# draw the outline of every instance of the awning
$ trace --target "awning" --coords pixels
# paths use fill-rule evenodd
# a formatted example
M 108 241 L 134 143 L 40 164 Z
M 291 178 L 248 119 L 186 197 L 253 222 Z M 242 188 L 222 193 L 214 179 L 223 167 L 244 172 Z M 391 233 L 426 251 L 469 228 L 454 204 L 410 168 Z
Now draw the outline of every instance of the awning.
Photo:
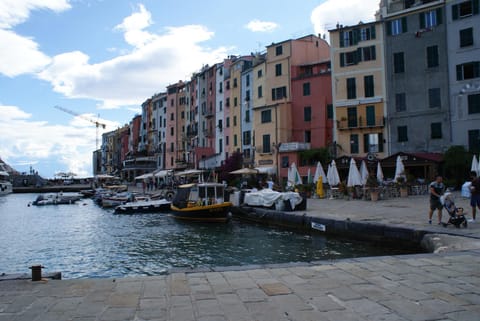
M 173 175 L 177 176 L 188 176 L 195 175 L 203 173 L 203 171 L 201 170 L 193 169 L 189 169 L 191 170 L 187 170 L 180 172 L 178 172 Z
M 276 174 L 276 167 L 274 166 L 269 166 L 271 167 L 265 166 L 263 167 L 258 167 L 254 168 L 261 174 L 265 174 L 274 175 Z
M 173 172 L 170 170 L 161 170 L 157 172 L 153 175 L 158 178 L 162 178 L 167 176 L 171 173 Z
M 153 171 L 152 173 L 148 173 L 135 177 L 135 180 L 145 179 L 153 177 Z

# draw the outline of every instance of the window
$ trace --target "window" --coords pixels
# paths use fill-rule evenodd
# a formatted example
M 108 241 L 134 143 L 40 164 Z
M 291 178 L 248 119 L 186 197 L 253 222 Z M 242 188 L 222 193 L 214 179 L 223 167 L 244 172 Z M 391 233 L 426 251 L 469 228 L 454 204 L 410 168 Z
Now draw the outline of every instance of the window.
M 281 76 L 282 74 L 282 64 L 276 64 L 275 67 L 275 75 L 277 76 Z
M 222 93 L 223 91 L 223 82 L 220 82 L 219 85 L 219 93 Z
M 218 141 L 218 145 L 219 153 L 222 153 L 223 151 L 223 139 L 220 138 Z
M 174 128 L 172 127 L 170 128 L 171 136 L 174 136 Z
M 261 112 L 261 123 L 268 123 L 272 121 L 271 118 L 271 109 L 267 110 L 265 110 Z
M 350 153 L 353 154 L 358 154 L 359 152 L 359 141 L 358 136 L 357 134 L 353 134 L 351 135 L 350 136 Z
M 225 136 L 225 145 L 228 146 L 229 146 L 229 137 L 231 136 Z
M 360 39 L 361 41 L 365 41 L 373 39 L 375 39 L 376 36 L 375 31 L 375 25 L 372 25 L 372 26 L 360 29 Z
M 397 93 L 395 96 L 395 103 L 396 111 L 399 112 L 406 111 L 406 94 L 404 93 Z
M 226 127 L 229 128 L 230 126 L 230 117 L 226 117 Z
M 250 112 L 251 111 L 247 110 L 245 112 L 245 122 L 248 122 L 246 123 L 250 122 Z
M 311 120 L 311 107 L 309 106 L 305 107 L 304 108 L 304 121 L 306 122 L 310 122 Z
M 356 79 L 354 78 L 347 78 L 347 99 L 355 99 L 356 97 Z
M 441 107 L 441 103 L 440 88 L 430 88 L 428 92 L 429 98 L 429 108 L 437 108 Z
M 376 60 L 376 55 L 375 46 L 368 46 L 370 47 L 365 47 L 361 48 L 362 52 L 362 61 L 367 61 Z
M 172 141 L 170 148 L 170 152 L 174 152 L 174 144 Z
M 304 133 L 304 142 L 306 143 L 310 143 L 311 141 L 311 132 L 310 130 L 306 130 Z
M 263 71 L 264 70 L 260 69 L 257 71 L 257 77 L 260 78 L 263 76 Z
M 408 140 L 408 127 L 406 126 L 398 126 L 397 128 L 398 142 L 407 142 Z
M 272 88 L 272 100 L 279 100 L 287 97 L 286 89 L 285 85 L 284 87 Z
M 461 48 L 471 46 L 474 44 L 473 37 L 473 28 L 469 28 L 461 30 L 460 30 L 459 34 L 460 42 L 460 46 Z
M 238 105 L 238 98 L 236 97 L 234 97 L 234 107 L 237 107 Z
M 394 61 L 394 73 L 403 73 L 405 72 L 404 53 L 405 52 L 397 52 L 399 53 L 394 53 L 393 59 Z
M 246 75 L 246 85 L 247 87 L 250 86 L 250 75 Z
M 456 66 L 457 80 L 462 80 L 471 79 L 475 78 L 480 77 L 480 61 L 475 61 L 477 62 L 472 62 L 461 64 Z
M 283 47 L 280 45 L 275 48 L 276 56 L 282 55 L 283 53 Z
M 288 168 L 289 166 L 289 157 L 287 156 L 282 156 L 281 162 L 282 166 L 282 168 Z
M 327 119 L 333 119 L 333 114 L 334 116 L 333 109 L 333 104 L 327 104 Z
M 223 101 L 219 101 L 219 111 L 222 111 L 223 109 Z
M 238 145 L 238 138 L 236 134 L 234 136 L 234 146 L 237 147 Z
M 170 118 L 171 121 L 175 120 L 174 119 L 174 113 L 171 113 Z
M 303 96 L 310 96 L 310 83 L 304 83 L 303 86 Z
M 270 139 L 270 135 L 268 134 L 262 136 L 263 145 L 262 152 L 265 153 L 269 153 L 271 152 Z
M 364 152 L 367 153 L 372 153 L 383 152 L 383 134 L 381 133 L 375 133 L 371 134 L 364 134 Z
M 370 127 L 376 125 L 375 116 L 375 106 L 371 105 L 372 106 L 366 106 L 366 125 Z
M 218 127 L 221 132 L 223 128 L 223 121 L 224 120 L 220 119 L 218 121 Z
M 357 112 L 357 108 L 355 107 L 349 107 L 347 110 L 348 127 L 351 128 L 357 127 L 358 125 Z
M 469 151 L 472 153 L 479 153 L 480 151 L 480 129 L 476 129 L 474 130 L 469 130 L 468 133 L 468 141 Z
M 439 123 L 431 123 L 431 138 L 433 139 L 437 139 L 442 138 L 442 124 L 438 122 Z
M 387 35 L 399 35 L 399 34 L 407 32 L 407 19 L 408 18 L 404 17 L 402 18 L 390 21 L 387 24 Z
M 342 31 L 339 33 L 340 47 L 347 47 L 358 44 L 359 33 L 358 29 L 353 29 L 355 30 L 346 31 Z
M 263 90 L 262 86 L 258 86 L 257 90 L 258 94 L 258 98 L 262 98 L 263 96 Z
M 243 145 L 250 145 L 251 143 L 251 133 L 250 131 L 246 131 L 244 132 L 243 133 Z
M 374 97 L 374 79 L 373 75 L 367 75 L 369 76 L 364 76 L 364 83 L 365 97 Z
M 479 0 L 471 0 L 469 1 L 465 1 L 459 4 L 453 5 L 452 8 L 452 20 L 456 20 L 460 18 L 464 18 L 479 13 Z
M 234 78 L 233 81 L 233 87 L 236 88 L 237 88 L 238 84 L 237 82 L 237 78 Z
M 237 126 L 237 116 L 233 116 L 233 126 Z
M 439 9 L 429 11 L 427 12 L 420 13 L 419 18 L 420 16 L 420 28 L 422 29 L 427 28 L 431 28 L 441 24 L 442 22 L 442 8 L 437 8 Z
M 429 68 L 436 67 L 439 65 L 438 46 L 434 45 L 436 46 L 431 46 L 427 47 L 427 67 Z
M 248 101 L 250 101 L 250 90 L 246 90 L 245 96 L 245 100 Z
M 480 113 L 480 94 L 471 94 L 473 95 L 468 95 L 468 113 L 471 114 L 476 114 Z
M 230 98 L 226 98 L 226 102 L 225 103 L 226 107 L 229 107 L 230 105 Z

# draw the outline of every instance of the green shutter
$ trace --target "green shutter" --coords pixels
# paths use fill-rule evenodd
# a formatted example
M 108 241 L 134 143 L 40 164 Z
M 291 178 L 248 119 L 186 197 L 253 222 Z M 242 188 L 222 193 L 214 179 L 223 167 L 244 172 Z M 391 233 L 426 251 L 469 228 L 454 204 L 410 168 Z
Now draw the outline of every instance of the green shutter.
M 378 136 L 379 145 L 379 149 L 378 152 L 380 152 L 380 153 L 384 151 L 384 144 L 383 137 L 383 133 L 379 133 Z
M 352 30 L 353 38 L 353 45 L 357 45 L 359 41 L 360 37 L 360 30 L 358 29 L 354 29 Z
M 371 52 L 372 60 L 376 60 L 376 49 L 375 45 L 373 46 L 371 46 Z
M 474 62 L 473 61 L 474 73 L 474 78 L 476 78 L 480 77 L 480 62 L 478 61 Z
M 392 35 L 392 21 L 388 21 L 386 22 L 387 30 L 387 35 Z
M 443 12 L 442 8 L 437 8 L 436 11 L 437 25 L 439 25 L 443 23 Z
M 462 69 L 463 69 L 461 64 L 459 65 L 457 65 L 456 68 L 456 74 L 457 80 L 462 80 L 463 76 Z
M 371 39 L 375 39 L 376 37 L 376 25 L 374 25 L 370 27 Z
M 357 48 L 355 55 L 355 63 L 357 64 L 362 61 L 362 48 L 360 47 L 361 48 Z
M 479 4 L 480 0 L 472 0 L 473 14 L 479 14 Z
M 368 153 L 369 151 L 369 134 L 365 134 L 363 135 L 364 139 L 364 153 Z
M 402 28 L 402 33 L 406 33 L 408 31 L 407 24 L 407 17 L 403 17 L 401 20 Z
M 345 66 L 345 53 L 340 53 L 340 66 L 343 67 Z
M 339 37 L 340 47 L 344 47 L 344 32 L 342 31 L 339 32 Z
M 459 17 L 459 6 L 457 5 L 453 5 L 452 8 L 452 20 L 457 20 Z
M 426 13 L 422 12 L 419 14 L 420 22 L 420 29 L 424 29 L 426 24 L 425 23 L 425 14 Z

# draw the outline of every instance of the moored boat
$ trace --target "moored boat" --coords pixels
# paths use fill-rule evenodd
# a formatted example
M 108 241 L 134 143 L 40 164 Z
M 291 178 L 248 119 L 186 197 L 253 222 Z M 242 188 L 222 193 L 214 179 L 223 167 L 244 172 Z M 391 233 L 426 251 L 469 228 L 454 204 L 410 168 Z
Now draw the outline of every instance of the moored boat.
M 11 182 L 7 179 L 9 178 L 9 174 L 5 171 L 0 171 L 0 195 L 5 195 L 13 192 L 13 188 Z
M 224 200 L 224 185 L 217 183 L 194 183 L 179 186 L 171 205 L 172 214 L 175 218 L 185 220 L 205 222 L 225 222 L 231 217 L 230 210 L 232 203 Z
M 49 194 L 44 194 L 38 195 L 36 199 L 31 204 L 36 206 L 51 205 L 72 204 L 76 202 L 81 199 L 81 197 L 77 195 L 65 195 L 62 193 L 47 193 Z
M 115 208 L 115 213 L 120 214 L 125 214 L 146 213 L 159 213 L 166 212 L 170 210 L 171 201 L 164 199 L 149 200 L 143 200 L 130 202 L 120 205 Z

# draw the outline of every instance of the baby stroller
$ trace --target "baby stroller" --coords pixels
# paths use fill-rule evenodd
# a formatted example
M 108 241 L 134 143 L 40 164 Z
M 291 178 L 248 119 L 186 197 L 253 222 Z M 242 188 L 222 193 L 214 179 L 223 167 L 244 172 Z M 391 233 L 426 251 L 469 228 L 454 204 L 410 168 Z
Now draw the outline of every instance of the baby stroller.
M 460 228 L 461 225 L 466 228 L 468 224 L 466 219 L 465 216 L 463 208 L 459 207 L 457 208 L 455 205 L 454 198 L 452 194 L 448 192 L 442 196 L 442 198 L 444 207 L 447 211 L 450 217 L 447 223 L 443 223 L 443 226 L 446 227 L 450 224 L 454 225 L 456 228 Z

